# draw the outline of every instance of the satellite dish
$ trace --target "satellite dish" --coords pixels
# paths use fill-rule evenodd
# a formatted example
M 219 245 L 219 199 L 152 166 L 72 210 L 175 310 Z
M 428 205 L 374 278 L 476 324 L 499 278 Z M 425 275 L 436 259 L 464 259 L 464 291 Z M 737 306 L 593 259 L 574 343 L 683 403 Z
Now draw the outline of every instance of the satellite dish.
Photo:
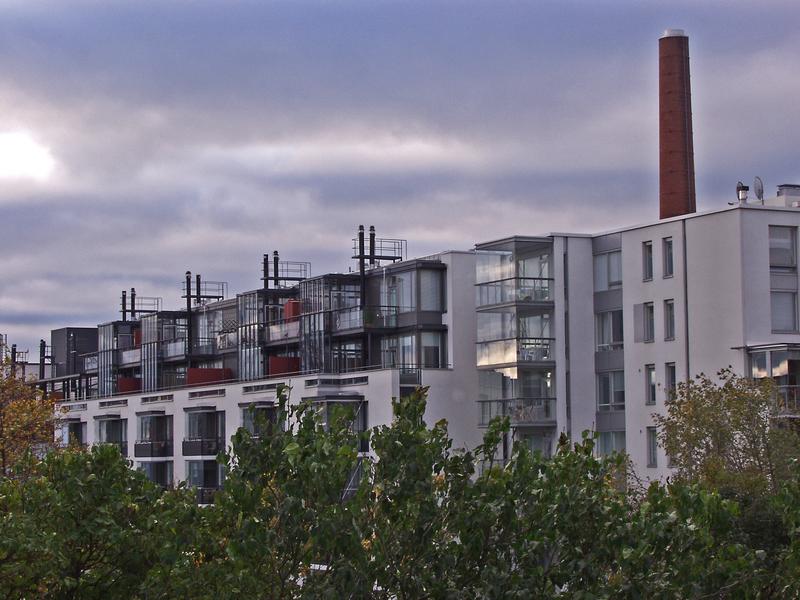
M 763 182 L 760 177 L 756 176 L 754 180 L 754 191 L 757 198 L 763 205 L 764 195 L 764 191 Z

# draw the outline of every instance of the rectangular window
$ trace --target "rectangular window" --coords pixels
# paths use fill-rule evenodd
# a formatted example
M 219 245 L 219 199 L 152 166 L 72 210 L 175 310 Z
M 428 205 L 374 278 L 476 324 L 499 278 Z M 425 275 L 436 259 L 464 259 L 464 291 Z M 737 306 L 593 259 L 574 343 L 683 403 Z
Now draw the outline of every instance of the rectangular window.
M 771 291 L 771 323 L 773 332 L 793 332 L 797 331 L 797 320 L 796 293 L 792 292 L 785 292 Z
M 599 456 L 608 456 L 614 452 L 621 453 L 625 452 L 626 448 L 625 443 L 625 430 L 617 431 L 599 432 L 598 437 L 598 443 L 597 452 Z
M 653 250 L 652 241 L 647 241 L 642 243 L 643 259 L 643 280 L 647 281 L 653 279 Z
M 643 342 L 651 342 L 655 340 L 654 321 L 654 303 L 643 303 Z
M 663 277 L 666 278 L 672 277 L 674 274 L 673 249 L 673 241 L 671 237 L 667 237 L 662 239 L 663 261 Z
M 420 283 L 420 310 L 425 311 L 435 311 L 439 312 L 443 310 L 442 293 L 442 275 L 441 271 L 431 270 L 426 270 L 419 271 Z
M 773 226 L 769 226 L 769 253 L 770 267 L 778 269 L 794 269 L 796 266 L 796 241 L 797 227 Z
M 656 468 L 658 465 L 658 450 L 657 431 L 655 427 L 647 427 L 647 466 L 650 468 Z
M 625 398 L 624 371 L 612 371 L 598 374 L 598 411 L 602 412 L 613 411 L 623 411 L 625 407 Z
M 665 340 L 673 340 L 675 337 L 675 317 L 674 300 L 664 300 L 664 336 Z
M 615 251 L 594 256 L 594 267 L 595 291 L 604 291 L 621 287 L 622 283 L 621 251 Z
M 645 403 L 648 405 L 654 405 L 656 401 L 656 386 L 655 365 L 645 365 Z
M 597 351 L 603 351 L 623 349 L 623 314 L 622 310 L 615 310 L 597 314 L 596 318 L 597 330 Z
M 665 363 L 665 386 L 664 384 L 666 398 L 670 399 L 674 389 L 676 385 L 676 367 L 674 361 L 669 363 Z

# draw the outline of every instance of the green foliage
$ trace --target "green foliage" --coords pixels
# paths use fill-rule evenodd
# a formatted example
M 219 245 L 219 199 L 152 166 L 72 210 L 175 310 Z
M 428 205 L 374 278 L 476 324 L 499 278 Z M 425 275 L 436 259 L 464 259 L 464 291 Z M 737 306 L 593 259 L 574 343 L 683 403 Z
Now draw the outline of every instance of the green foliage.
M 351 430 L 353 411 L 342 410 L 323 423 L 313 403 L 288 404 L 288 388 L 280 389 L 278 422 L 261 424 L 261 438 L 240 429 L 233 438 L 233 454 L 223 457 L 228 476 L 213 506 L 197 507 L 190 489 L 162 491 L 149 483 L 111 448 L 59 451 L 31 467 L 32 477 L 4 480 L 0 485 L 0 597 L 17 598 L 365 598 L 369 599 L 476 598 L 779 598 L 800 596 L 800 470 L 789 469 L 779 493 L 769 497 L 770 509 L 788 533 L 768 554 L 741 533 L 740 505 L 706 486 L 681 480 L 666 486 L 656 483 L 637 495 L 619 486 L 625 466 L 623 457 L 597 459 L 590 436 L 573 446 L 562 436 L 556 455 L 549 460 L 515 443 L 509 461 L 495 460 L 508 421 L 495 420 L 489 425 L 483 444 L 473 452 L 453 451 L 445 422 L 425 425 L 425 389 L 395 402 L 393 423 L 370 432 L 371 457 L 359 456 L 359 439 Z

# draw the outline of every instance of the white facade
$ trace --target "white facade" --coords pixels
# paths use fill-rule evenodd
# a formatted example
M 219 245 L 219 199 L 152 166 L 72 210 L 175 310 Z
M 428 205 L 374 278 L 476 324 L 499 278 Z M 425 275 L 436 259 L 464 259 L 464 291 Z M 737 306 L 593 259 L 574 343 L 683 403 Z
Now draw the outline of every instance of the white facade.
M 553 234 L 537 239 L 550 239 L 551 269 L 550 275 L 556 423 L 548 424 L 553 441 L 561 431 L 578 441 L 584 430 L 598 433 L 598 453 L 624 449 L 631 456 L 637 474 L 644 480 L 668 477 L 671 471 L 663 449 L 653 444 L 656 433 L 653 414 L 664 413 L 670 383 L 703 373 L 712 376 L 728 365 L 739 374 L 750 375 L 753 355 L 759 355 L 760 375 L 776 376 L 789 403 L 795 405 L 800 377 L 800 338 L 797 300 L 798 290 L 797 257 L 800 210 L 786 201 L 782 206 L 743 205 L 700 214 L 692 214 L 597 235 Z M 519 417 L 518 402 L 508 400 L 506 412 L 514 422 Z M 525 435 L 532 425 L 523 419 L 514 429 L 517 439 Z M 784 237 L 772 243 L 785 258 L 771 258 L 770 235 Z M 478 245 L 478 254 L 496 249 L 499 241 Z M 479 369 L 500 370 L 501 365 L 479 365 Z

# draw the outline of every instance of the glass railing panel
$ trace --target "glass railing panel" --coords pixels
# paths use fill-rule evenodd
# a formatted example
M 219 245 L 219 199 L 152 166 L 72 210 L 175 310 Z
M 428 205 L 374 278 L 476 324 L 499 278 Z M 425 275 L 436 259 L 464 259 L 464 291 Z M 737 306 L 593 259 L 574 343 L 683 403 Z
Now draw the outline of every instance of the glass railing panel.
M 553 279 L 547 278 L 511 278 L 505 280 L 483 283 L 476 286 L 476 301 L 478 306 L 487 306 L 512 302 L 548 302 L 553 300 Z
M 140 347 L 135 349 L 131 349 L 125 350 L 120 351 L 120 364 L 129 364 L 136 363 L 140 362 L 141 356 L 141 351 Z
M 477 366 L 483 366 L 524 362 L 548 361 L 553 360 L 553 338 L 525 338 L 521 339 L 511 339 L 477 343 Z
M 184 355 L 186 350 L 186 345 L 185 340 L 181 339 L 180 340 L 168 341 L 162 343 L 162 353 L 165 358 L 175 357 Z
M 269 325 L 267 329 L 267 333 L 268 341 L 278 341 L 291 339 L 299 337 L 300 325 L 299 319 L 291 322 L 280 322 Z
M 800 386 L 779 386 L 778 391 L 778 401 L 779 411 L 784 414 L 796 415 L 800 415 Z
M 554 423 L 556 419 L 556 398 L 514 398 L 512 399 L 490 400 L 479 401 L 481 407 L 480 426 L 486 426 L 494 417 L 508 417 L 511 425 L 517 426 L 534 425 L 548 425 Z

